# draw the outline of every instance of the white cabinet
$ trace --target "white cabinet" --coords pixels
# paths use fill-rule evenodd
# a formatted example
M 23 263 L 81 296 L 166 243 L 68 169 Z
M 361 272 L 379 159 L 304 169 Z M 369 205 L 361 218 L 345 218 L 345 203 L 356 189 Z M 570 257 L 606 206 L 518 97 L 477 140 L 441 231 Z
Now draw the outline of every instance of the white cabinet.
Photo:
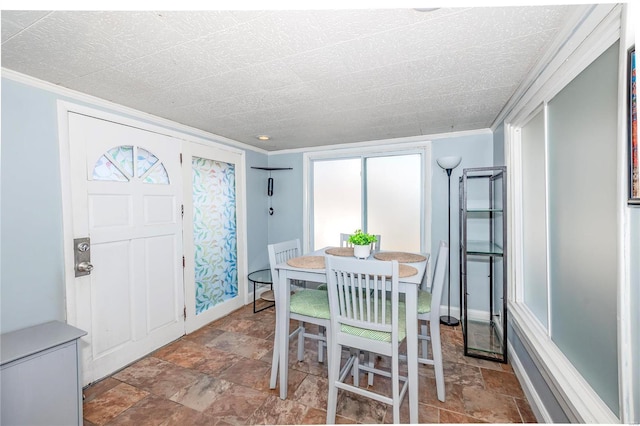
M 82 391 L 78 341 L 86 332 L 57 321 L 47 323 L 0 335 L 0 404 L 1 408 L 0 422 L 3 426 L 22 425 L 82 425 Z

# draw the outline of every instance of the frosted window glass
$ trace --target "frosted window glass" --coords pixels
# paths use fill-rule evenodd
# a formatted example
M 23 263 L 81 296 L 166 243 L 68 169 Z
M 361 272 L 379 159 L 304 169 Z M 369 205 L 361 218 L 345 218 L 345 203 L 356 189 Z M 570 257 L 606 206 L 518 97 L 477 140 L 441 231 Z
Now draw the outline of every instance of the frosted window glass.
M 226 301 L 238 297 L 236 203 L 236 192 L 235 165 L 197 157 L 192 158 L 193 188 L 193 239 L 195 250 L 194 262 L 196 267 L 194 271 L 196 290 L 196 315 L 200 314 Z
M 133 146 L 119 146 L 109 150 L 108 153 L 112 158 L 114 163 L 118 165 L 125 175 L 129 177 L 133 177 Z
M 136 157 L 137 167 L 137 176 L 142 176 L 158 161 L 157 157 L 148 151 L 142 148 L 138 148 Z
M 361 160 L 357 158 L 328 161 L 314 161 L 313 166 L 313 233 L 314 249 L 330 246 L 340 246 L 340 233 L 350 233 L 361 227 Z
M 154 166 L 150 172 L 144 177 L 143 182 L 147 183 L 158 184 L 169 184 L 169 177 L 167 172 L 164 166 L 161 163 Z
M 113 162 L 108 159 L 104 154 L 98 160 L 95 165 L 93 171 L 92 178 L 93 180 L 110 181 L 114 181 L 127 182 L 128 180 L 119 169 L 115 166 Z
M 547 260 L 546 219 L 545 134 L 544 111 L 541 111 L 521 129 L 522 161 L 522 201 L 523 247 L 523 278 L 524 302 L 543 325 L 548 326 L 548 311 Z
M 93 180 L 128 182 L 134 176 L 134 146 L 118 146 L 111 149 L 97 160 L 92 175 Z M 154 154 L 142 148 L 136 148 L 136 172 L 135 177 L 145 183 L 160 184 L 169 184 L 169 176 L 164 166 Z
M 419 154 L 366 158 L 367 232 L 375 234 L 380 234 L 382 239 L 382 249 L 415 252 L 420 252 L 421 232 L 421 158 Z
M 619 416 L 617 334 L 617 236 L 616 194 L 617 180 L 616 153 L 618 101 L 617 97 L 618 47 L 617 42 L 597 59 L 551 100 L 548 106 L 549 128 L 548 132 L 549 206 L 549 261 L 551 301 L 551 338 L 612 411 Z

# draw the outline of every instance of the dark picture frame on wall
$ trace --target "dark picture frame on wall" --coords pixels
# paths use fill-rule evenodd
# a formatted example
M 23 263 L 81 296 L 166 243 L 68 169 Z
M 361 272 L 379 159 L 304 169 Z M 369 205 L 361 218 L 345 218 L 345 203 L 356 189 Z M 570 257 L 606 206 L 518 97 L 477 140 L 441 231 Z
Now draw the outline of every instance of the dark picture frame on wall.
M 628 203 L 631 205 L 640 205 L 640 168 L 638 145 L 637 114 L 637 100 L 636 77 L 635 45 L 628 50 L 628 135 L 629 145 L 628 149 L 629 157 L 629 192 Z

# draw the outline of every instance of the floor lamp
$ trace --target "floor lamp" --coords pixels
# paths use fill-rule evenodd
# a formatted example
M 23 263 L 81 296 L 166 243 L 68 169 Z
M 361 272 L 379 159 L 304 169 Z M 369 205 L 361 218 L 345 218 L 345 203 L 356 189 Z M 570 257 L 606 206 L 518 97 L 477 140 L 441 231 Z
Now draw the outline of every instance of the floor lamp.
M 448 241 L 449 247 L 451 247 L 450 243 L 451 233 L 450 219 L 451 213 L 451 186 L 450 188 L 451 174 L 452 170 L 458 166 L 461 161 L 461 157 L 457 156 L 445 156 L 437 159 L 438 165 L 445 170 L 446 170 L 448 178 Z M 445 325 L 454 326 L 459 324 L 459 320 L 450 315 L 450 306 L 451 290 L 450 285 L 451 279 L 450 274 L 451 264 L 450 260 L 451 254 L 451 249 L 449 249 L 448 274 L 448 306 L 447 315 L 440 316 L 440 323 Z

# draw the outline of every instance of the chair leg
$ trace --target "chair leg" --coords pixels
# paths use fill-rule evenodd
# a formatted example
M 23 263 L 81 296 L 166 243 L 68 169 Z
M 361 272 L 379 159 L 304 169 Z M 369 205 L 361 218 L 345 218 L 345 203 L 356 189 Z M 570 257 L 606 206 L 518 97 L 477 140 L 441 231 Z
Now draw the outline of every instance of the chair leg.
M 368 356 L 368 364 L 369 368 L 373 368 L 375 364 L 375 354 L 369 351 Z M 368 384 L 369 386 L 373 386 L 374 378 L 374 373 L 369 371 L 368 376 Z
M 393 403 L 392 407 L 393 411 L 393 420 L 394 424 L 400 424 L 400 404 L 399 361 L 399 349 L 397 345 L 394 345 L 392 356 L 391 378 L 392 382 L 392 395 Z
M 445 383 L 443 369 L 443 363 L 441 347 L 440 325 L 438 318 L 433 318 L 429 321 L 431 332 L 431 347 L 433 355 L 435 378 L 436 378 L 437 396 L 439 401 L 444 402 L 445 400 Z
M 270 380 L 270 389 L 275 389 L 277 382 L 277 377 L 279 361 L 279 354 L 278 335 L 277 326 L 274 335 L 274 342 L 273 349 L 272 364 Z
M 352 356 L 354 356 L 353 368 L 352 369 L 353 383 L 355 387 L 359 387 L 360 366 L 360 356 L 359 351 L 355 351 L 355 353 L 352 352 Z
M 337 399 L 338 389 L 335 384 L 339 380 L 341 353 L 341 346 L 328 341 L 328 352 L 331 351 L 327 355 L 329 367 L 328 380 L 327 416 L 326 419 L 326 423 L 330 425 L 335 424 L 337 405 Z
M 421 345 L 422 354 L 422 358 L 426 359 L 430 358 L 428 356 L 428 339 L 426 338 L 424 339 L 420 339 L 422 340 Z M 423 336 L 427 337 L 428 335 L 428 329 L 427 324 L 421 321 L 420 328 L 420 334 Z
M 318 362 L 323 364 L 324 360 L 324 351 L 325 341 L 321 340 L 318 340 Z M 319 334 L 325 337 L 325 340 L 327 335 L 326 330 L 324 326 L 320 326 L 319 329 Z
M 304 344 L 305 324 L 302 322 L 299 323 L 300 331 L 298 335 L 298 351 L 297 353 L 298 361 L 304 361 Z

